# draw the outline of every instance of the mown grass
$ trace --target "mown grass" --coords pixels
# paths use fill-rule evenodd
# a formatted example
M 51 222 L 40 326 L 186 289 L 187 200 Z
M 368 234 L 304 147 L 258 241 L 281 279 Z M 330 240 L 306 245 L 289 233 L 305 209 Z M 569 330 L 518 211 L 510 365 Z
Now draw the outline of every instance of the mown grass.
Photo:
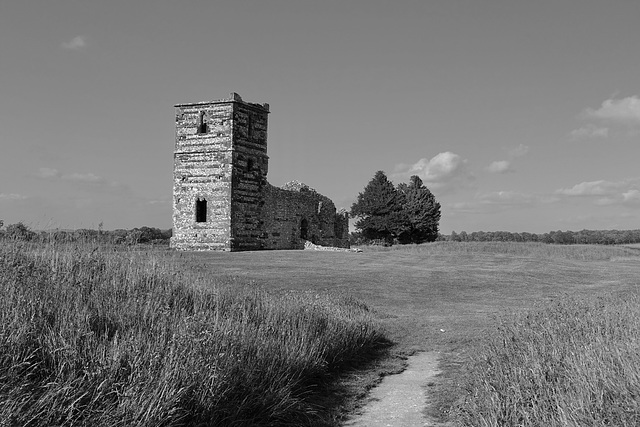
M 456 419 L 465 426 L 640 426 L 640 295 L 636 292 L 578 299 L 569 297 L 533 310 L 503 319 L 496 331 L 480 346 L 459 376 L 460 383 L 458 391 L 461 396 L 455 408 Z
M 533 242 L 435 242 L 426 244 L 412 245 L 398 245 L 389 247 L 377 246 L 359 246 L 363 250 L 380 252 L 399 251 L 424 255 L 461 254 L 479 254 L 506 255 L 526 257 L 532 257 L 540 259 L 554 259 L 558 258 L 589 261 L 590 260 L 607 260 L 632 257 L 637 258 L 638 254 L 633 245 L 616 246 L 576 244 L 570 245 L 562 245 Z
M 227 278 L 213 280 L 213 272 L 197 276 L 176 270 L 170 254 L 122 251 L 91 245 L 34 245 L 4 241 L 0 251 L 0 426 L 92 425 L 96 426 L 265 425 L 332 425 L 336 422 L 330 410 L 318 405 L 319 397 L 341 372 L 375 356 L 387 342 L 367 307 L 350 297 L 312 291 L 269 292 L 255 286 L 244 286 Z
M 365 302 L 396 344 L 392 352 L 400 358 L 416 351 L 439 351 L 442 374 L 429 389 L 431 396 L 430 415 L 443 421 L 464 422 L 459 400 L 471 390 L 464 381 L 474 356 L 483 351 L 486 342 L 497 337 L 502 316 L 518 315 L 566 300 L 588 301 L 595 295 L 622 292 L 637 292 L 640 274 L 640 250 L 611 246 L 569 245 L 565 246 L 536 243 L 498 242 L 438 242 L 430 244 L 384 248 L 365 248 L 361 254 L 305 251 L 288 251 L 222 254 L 208 253 L 187 254 L 177 260 L 192 268 L 229 274 L 260 283 L 271 289 L 320 289 L 347 293 Z M 352 378 L 353 383 L 369 386 L 367 378 Z M 389 365 L 379 364 L 374 369 L 385 370 Z M 507 422 L 493 425 L 512 425 Z M 545 351 L 554 351 L 548 345 Z M 532 404 L 523 400 L 523 406 Z

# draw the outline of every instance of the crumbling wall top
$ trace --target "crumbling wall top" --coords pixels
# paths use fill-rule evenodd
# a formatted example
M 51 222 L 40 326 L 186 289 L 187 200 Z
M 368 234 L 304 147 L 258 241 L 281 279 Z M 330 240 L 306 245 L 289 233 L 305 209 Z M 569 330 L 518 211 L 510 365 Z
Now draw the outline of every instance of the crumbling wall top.
M 229 97 L 217 100 L 209 101 L 198 102 L 184 103 L 177 104 L 174 106 L 178 108 L 180 107 L 201 106 L 215 104 L 220 104 L 229 103 L 233 102 L 238 103 L 258 109 L 269 113 L 269 104 L 267 103 L 260 104 L 256 103 L 252 103 L 244 101 L 238 93 L 232 92 Z
M 296 180 L 292 180 L 284 184 L 281 188 L 281 189 L 290 191 L 303 192 L 307 192 L 316 193 L 318 192 L 314 189 L 303 183 Z

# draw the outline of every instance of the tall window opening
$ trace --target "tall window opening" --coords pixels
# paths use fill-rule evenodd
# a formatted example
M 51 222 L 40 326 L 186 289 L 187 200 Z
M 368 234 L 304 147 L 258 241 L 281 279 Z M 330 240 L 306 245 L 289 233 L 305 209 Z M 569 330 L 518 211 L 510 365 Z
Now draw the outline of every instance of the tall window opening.
M 204 134 L 208 132 L 206 120 L 205 122 L 205 112 L 200 112 L 200 114 L 198 126 L 198 134 Z
M 202 199 L 198 198 L 196 202 L 196 222 L 206 222 L 207 220 L 207 203 L 206 199 L 202 198 Z
M 300 227 L 300 238 L 304 240 L 307 240 L 308 238 L 308 222 L 306 218 L 304 218 L 301 220 Z
M 253 127 L 252 118 L 250 114 L 247 117 L 247 134 L 248 138 L 252 138 L 253 136 Z

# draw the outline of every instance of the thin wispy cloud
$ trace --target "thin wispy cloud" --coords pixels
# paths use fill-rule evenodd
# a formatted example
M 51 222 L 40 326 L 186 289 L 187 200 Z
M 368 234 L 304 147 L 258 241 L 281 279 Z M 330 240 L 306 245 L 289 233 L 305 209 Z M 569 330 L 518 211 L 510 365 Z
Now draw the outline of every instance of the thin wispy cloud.
M 519 144 L 517 147 L 513 148 L 508 151 L 509 158 L 512 159 L 524 156 L 529 153 L 529 147 L 523 144 Z
M 564 188 L 556 190 L 556 194 L 571 196 L 598 196 L 608 194 L 620 186 L 620 183 L 615 183 L 602 180 L 582 182 L 569 188 Z
M 488 172 L 499 174 L 514 172 L 509 161 L 505 160 L 500 160 L 502 161 L 495 161 L 493 162 L 486 168 Z
M 0 193 L 0 201 L 11 201 L 24 200 L 28 198 L 27 196 L 21 194 L 11 193 Z
M 609 135 L 609 129 L 606 127 L 600 127 L 593 124 L 588 124 L 588 125 L 575 129 L 570 132 L 570 136 L 572 140 L 579 140 L 599 138 L 607 138 Z
M 54 178 L 58 178 L 62 175 L 61 174 L 58 169 L 52 168 L 42 167 L 44 168 L 39 168 L 38 172 L 36 173 L 36 177 L 44 179 Z
M 83 36 L 77 36 L 70 40 L 71 41 L 63 42 L 61 45 L 62 48 L 70 50 L 80 50 L 86 47 L 87 45 L 86 38 Z
M 35 174 L 35 178 L 44 179 L 50 181 L 54 181 L 67 182 L 73 184 L 81 189 L 98 193 L 112 193 L 124 195 L 131 194 L 131 189 L 128 185 L 104 178 L 93 173 L 63 173 L 57 169 L 53 168 L 43 167 L 38 170 Z
M 508 206 L 521 206 L 530 205 L 537 201 L 537 197 L 531 194 L 515 191 L 499 191 L 482 194 L 477 197 L 481 204 Z
M 519 144 L 517 147 L 509 149 L 507 153 L 509 159 L 505 160 L 498 160 L 494 161 L 485 168 L 488 172 L 496 174 L 502 174 L 515 172 L 512 163 L 514 159 L 525 156 L 529 151 L 529 147 L 523 144 Z
M 447 208 L 452 212 L 468 214 L 485 214 L 495 212 L 503 212 L 506 210 L 517 210 L 543 204 L 549 204 L 557 201 L 558 197 L 554 195 L 529 193 L 511 190 L 504 190 L 500 191 L 477 193 L 472 199 L 467 201 L 448 204 Z
M 96 183 L 106 181 L 105 179 L 92 173 L 87 173 L 83 174 L 79 173 L 72 173 L 61 177 L 65 180 L 72 181 L 90 183 Z

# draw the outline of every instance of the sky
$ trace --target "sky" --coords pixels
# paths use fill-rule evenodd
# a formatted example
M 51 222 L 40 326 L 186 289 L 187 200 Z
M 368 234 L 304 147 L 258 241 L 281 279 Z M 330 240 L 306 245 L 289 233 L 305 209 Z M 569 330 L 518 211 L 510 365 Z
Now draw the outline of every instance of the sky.
M 237 91 L 245 101 L 270 104 L 268 139 L 269 183 L 279 186 L 291 180 L 299 180 L 334 200 L 336 206 L 348 209 L 377 171 L 382 169 L 396 185 L 417 174 L 442 205 L 441 232 L 503 231 L 544 233 L 552 230 L 639 229 L 640 221 L 640 0 L 395 0 L 267 0 L 253 1 L 77 0 L 0 0 L 0 218 L 6 225 L 21 221 L 35 229 L 171 227 L 172 172 L 175 137 L 174 104 L 215 100 Z

